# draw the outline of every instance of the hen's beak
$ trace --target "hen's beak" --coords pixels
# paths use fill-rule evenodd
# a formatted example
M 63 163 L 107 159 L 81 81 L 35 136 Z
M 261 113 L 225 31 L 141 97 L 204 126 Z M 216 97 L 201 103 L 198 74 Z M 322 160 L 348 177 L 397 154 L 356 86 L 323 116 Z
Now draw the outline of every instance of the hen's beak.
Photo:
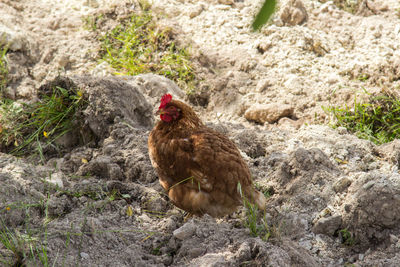
M 164 109 L 158 109 L 160 110 L 156 111 L 155 115 L 161 115 L 166 113 Z

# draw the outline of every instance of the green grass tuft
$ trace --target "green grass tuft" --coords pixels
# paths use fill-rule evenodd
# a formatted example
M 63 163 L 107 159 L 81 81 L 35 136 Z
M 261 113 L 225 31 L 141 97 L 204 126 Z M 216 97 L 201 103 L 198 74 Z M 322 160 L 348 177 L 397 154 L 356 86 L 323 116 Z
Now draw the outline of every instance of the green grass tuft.
M 83 106 L 84 102 L 82 92 L 75 90 L 69 90 L 56 86 L 51 92 L 39 95 L 40 100 L 38 102 L 27 104 L 8 99 L 4 99 L 0 100 L 0 147 L 4 151 L 17 155 L 29 154 L 34 151 L 38 152 L 43 161 L 43 146 L 53 145 L 56 139 L 70 131 L 74 128 L 75 113 Z
M 246 210 L 246 213 L 244 221 L 244 226 L 250 230 L 250 234 L 255 237 L 259 236 L 262 240 L 266 241 L 270 238 L 272 233 L 266 219 L 265 213 L 261 219 L 260 216 L 260 212 L 257 206 L 249 201 L 244 195 L 242 189 L 241 185 L 239 182 L 237 185 L 237 190 L 240 195 L 242 199 L 242 202 Z
M 100 54 L 102 59 L 110 64 L 117 72 L 117 74 L 130 75 L 135 75 L 143 73 L 155 73 L 166 77 L 174 81 L 188 92 L 193 90 L 196 78 L 190 59 L 190 55 L 187 48 L 178 47 L 173 40 L 171 29 L 158 27 L 151 12 L 143 7 L 143 11 L 132 15 L 130 19 L 123 22 L 100 38 L 101 42 L 101 50 Z
M 339 235 L 341 238 L 343 244 L 347 246 L 353 246 L 355 243 L 355 241 L 351 232 L 349 232 L 347 228 L 346 228 L 339 230 Z
M 48 204 L 49 196 L 38 203 L 26 203 L 20 202 L 9 205 L 6 207 L 7 212 L 13 212 L 14 209 L 18 210 L 19 209 L 25 210 L 27 217 L 24 229 L 10 228 L 7 225 L 1 218 L 0 222 L 0 245 L 5 253 L 0 258 L 0 263 L 4 264 L 4 266 L 50 266 L 48 255 L 47 240 L 47 225 L 50 220 L 48 216 Z M 38 228 L 31 228 L 30 221 L 30 208 L 37 207 L 43 208 L 44 216 L 43 225 Z M 57 257 L 56 258 L 51 266 L 56 266 Z
M 244 199 L 244 203 L 246 210 L 246 216 L 244 224 L 250 231 L 251 235 L 255 237 L 259 236 L 262 240 L 266 241 L 270 238 L 272 233 L 268 224 L 267 223 L 265 214 L 259 221 L 258 217 L 259 211 L 256 205 L 249 202 L 248 200 Z
M 39 237 L 28 234 L 24 234 L 15 229 L 11 229 L 6 226 L 4 222 L 0 222 L 0 243 L 7 252 L 6 255 L 0 258 L 0 263 L 4 264 L 4 266 L 50 266 L 48 256 L 48 250 L 46 244 L 45 246 L 46 241 L 40 241 Z M 47 230 L 45 229 L 45 234 L 47 234 Z
M 386 143 L 400 137 L 400 99 L 393 94 L 385 91 L 378 95 L 370 96 L 368 103 L 357 102 L 356 98 L 353 106 L 337 107 L 331 106 L 327 108 L 324 108 L 326 112 L 331 113 L 334 117 L 336 121 L 333 126 L 335 128 L 341 126 L 346 128 L 351 132 L 356 134 L 360 138 L 366 139 L 378 144 Z

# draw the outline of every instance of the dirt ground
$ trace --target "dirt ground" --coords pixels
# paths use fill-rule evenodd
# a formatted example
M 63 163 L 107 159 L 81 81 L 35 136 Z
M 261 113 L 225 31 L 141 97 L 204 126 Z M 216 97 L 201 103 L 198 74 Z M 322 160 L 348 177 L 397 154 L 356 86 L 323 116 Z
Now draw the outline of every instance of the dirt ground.
M 119 18 L 137 10 L 138 3 L 133 1 L 73 0 L 69 1 L 43 0 L 2 0 L 0 4 L 0 36 L 10 44 L 7 56 L 10 70 L 7 96 L 14 99 L 35 100 L 39 87 L 51 84 L 69 84 L 82 90 L 89 103 L 83 112 L 82 122 L 94 141 L 83 145 L 75 144 L 62 155 L 49 157 L 45 166 L 35 164 L 0 152 L 0 215 L 6 226 L 31 247 L 40 248 L 24 263 L 28 266 L 127 266 L 397 266 L 400 261 L 400 206 L 399 141 L 379 146 L 348 133 L 345 128 L 332 129 L 328 125 L 329 117 L 322 108 L 327 106 L 351 104 L 356 96 L 362 98 L 386 88 L 394 90 L 400 88 L 400 2 L 396 0 L 363 0 L 352 13 L 339 8 L 331 1 L 304 0 L 279 1 L 279 8 L 272 21 L 259 32 L 250 32 L 250 24 L 262 1 L 238 0 L 153 0 L 151 10 L 161 16 L 159 23 L 173 28 L 178 43 L 190 45 L 196 70 L 202 80 L 197 96 L 192 100 L 172 81 L 157 75 L 113 76 L 114 70 L 106 64 L 98 62 L 99 44 L 93 33 L 84 27 L 84 17 L 107 12 L 114 15 L 106 25 L 116 25 Z M 271 192 L 266 217 L 270 236 L 253 236 L 245 225 L 246 218 L 244 209 L 220 220 L 205 216 L 184 221 L 185 214 L 171 204 L 162 189 L 148 157 L 147 137 L 157 119 L 152 115 L 161 95 L 168 92 L 192 104 L 199 115 L 209 126 L 228 135 L 238 146 L 249 165 L 258 186 Z M 11 263 L 15 255 L 0 244 L 0 257 Z M 43 247 L 48 260 L 39 260 Z

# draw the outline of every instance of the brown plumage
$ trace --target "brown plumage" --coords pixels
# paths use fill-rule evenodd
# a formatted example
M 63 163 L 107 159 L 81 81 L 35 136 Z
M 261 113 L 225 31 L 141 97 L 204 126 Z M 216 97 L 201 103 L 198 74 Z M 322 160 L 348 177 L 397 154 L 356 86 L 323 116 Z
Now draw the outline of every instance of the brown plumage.
M 224 135 L 205 126 L 191 108 L 183 102 L 175 100 L 169 95 L 165 95 L 161 100 L 161 104 L 157 113 L 160 114 L 161 119 L 150 133 L 148 141 L 149 153 L 151 161 L 158 174 L 160 183 L 167 192 L 172 202 L 178 207 L 194 215 L 202 215 L 206 213 L 214 217 L 220 217 L 234 212 L 241 203 L 244 196 L 261 209 L 265 208 L 266 201 L 263 194 L 254 189 L 248 166 L 244 161 L 234 143 Z

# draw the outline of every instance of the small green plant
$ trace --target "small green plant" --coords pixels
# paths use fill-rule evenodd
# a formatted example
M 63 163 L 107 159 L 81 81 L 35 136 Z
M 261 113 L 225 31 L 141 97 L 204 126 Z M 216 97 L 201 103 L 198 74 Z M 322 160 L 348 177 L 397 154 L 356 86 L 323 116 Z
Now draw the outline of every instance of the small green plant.
M 6 87 L 8 80 L 8 69 L 6 55 L 8 49 L 7 46 L 0 46 L 0 97 L 2 96 Z
M 151 251 L 152 256 L 153 255 L 157 255 L 158 256 L 162 254 L 160 250 L 160 247 L 155 247 L 157 248 L 153 248 Z
M 369 140 L 377 144 L 380 144 L 388 142 L 400 137 L 400 99 L 393 94 L 385 91 L 378 95 L 370 96 L 369 102 L 366 103 L 358 102 L 356 98 L 352 107 L 347 106 L 343 107 L 332 107 L 324 108 L 326 112 L 331 113 L 334 117 L 336 121 L 333 128 L 341 126 L 346 128 L 351 132 L 355 133 L 358 137 Z
M 349 229 L 345 228 L 340 230 L 339 231 L 339 235 L 341 238 L 342 239 L 342 243 L 347 246 L 353 246 L 355 243 L 355 241 L 352 234 L 347 230 Z
M 0 235 L 0 242 L 6 250 L 7 250 L 11 253 L 7 258 L 7 256 L 0 260 L 4 264 L 10 266 L 23 266 L 26 255 L 25 243 L 23 239 L 19 237 L 18 232 L 12 231 L 2 222 L 1 226 Z
M 16 209 L 20 209 L 25 210 L 26 218 L 25 223 L 24 221 L 25 228 L 20 230 L 16 228 L 10 229 L 3 220 L 0 220 L 0 245 L 9 252 L 6 256 L 0 259 L 0 263 L 4 263 L 7 266 L 50 266 L 49 262 L 47 244 L 47 225 L 50 220 L 48 214 L 48 205 L 49 195 L 47 198 L 42 200 L 38 203 L 28 203 L 20 202 L 9 204 L 6 208 L 7 212 L 11 212 Z M 37 228 L 32 228 L 30 225 L 30 207 L 41 208 L 44 214 L 43 225 Z M 57 259 L 55 259 L 53 265 L 54 267 Z
M 257 207 L 257 206 L 244 199 L 245 203 L 246 211 L 246 216 L 245 225 L 250 231 L 251 235 L 255 237 L 259 236 L 262 240 L 267 241 L 271 236 L 271 232 L 270 228 L 267 223 L 266 218 L 264 215 L 259 221 L 258 218 L 259 211 Z
M 123 22 L 100 38 L 101 44 L 101 50 L 100 52 L 102 60 L 108 62 L 119 74 L 130 75 L 135 75 L 143 73 L 154 73 L 162 75 L 177 82 L 178 85 L 184 88 L 189 92 L 193 90 L 196 79 L 194 71 L 190 60 L 190 56 L 187 48 L 177 46 L 172 37 L 172 33 L 171 29 L 158 27 L 151 12 L 147 10 L 146 1 L 141 1 L 142 12 L 133 14 L 130 19 Z
M 147 11 L 149 11 L 151 7 L 151 3 L 147 0 L 138 0 L 139 6 L 140 6 L 142 10 Z
M 0 227 L 0 244 L 10 253 L 6 256 L 1 259 L 0 258 L 0 262 L 8 266 L 27 266 L 27 262 L 32 263 L 40 264 L 40 266 L 49 266 L 49 263 L 47 251 L 47 247 L 42 243 L 40 243 L 38 238 L 28 234 L 22 234 L 17 230 L 8 228 L 4 222 L 1 222 Z
M 102 18 L 103 20 L 104 15 L 102 14 L 100 14 L 96 16 L 92 15 L 87 16 L 82 19 L 84 24 L 83 28 L 90 31 L 96 31 L 98 27 L 98 23 Z
M 55 86 L 52 91 L 39 96 L 40 101 L 31 104 L 21 103 L 8 99 L 4 99 L 0 100 L 0 147 L 16 155 L 22 155 L 33 150 L 37 151 L 44 161 L 42 149 L 44 144 L 46 146 L 53 144 L 55 140 L 68 132 L 72 129 L 75 122 L 75 114 L 84 104 L 82 92 L 75 90 L 69 90 Z M 37 144 L 33 148 L 32 144 Z
M 242 191 L 241 184 L 239 183 L 238 182 L 237 189 L 242 199 L 242 202 L 246 210 L 244 224 L 245 228 L 246 227 L 250 230 L 250 234 L 255 237 L 258 236 L 263 240 L 266 241 L 270 238 L 271 234 L 270 228 L 267 223 L 266 216 L 264 215 L 260 220 L 259 217 L 259 211 L 257 206 L 249 201 L 244 195 Z
M 370 77 L 370 75 L 368 74 L 362 74 L 358 76 L 357 79 L 361 81 L 367 81 Z

